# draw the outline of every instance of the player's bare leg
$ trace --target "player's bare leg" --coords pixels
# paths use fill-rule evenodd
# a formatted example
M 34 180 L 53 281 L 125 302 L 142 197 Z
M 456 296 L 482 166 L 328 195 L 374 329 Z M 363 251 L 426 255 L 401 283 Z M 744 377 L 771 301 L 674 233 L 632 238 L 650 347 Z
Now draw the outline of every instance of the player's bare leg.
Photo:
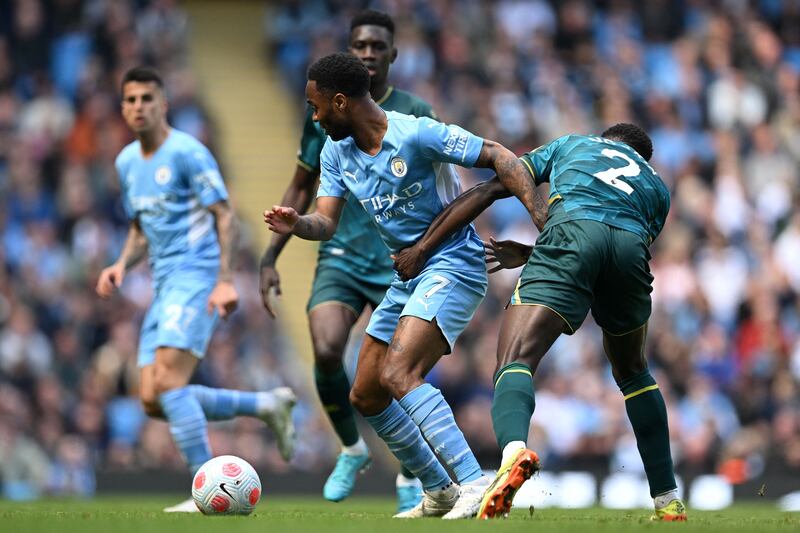
M 383 367 L 386 359 L 387 344 L 367 334 L 359 356 L 358 366 L 350 397 L 352 405 L 359 411 L 387 444 L 398 460 L 420 479 L 426 494 L 419 504 L 410 510 L 394 515 L 399 518 L 415 518 L 427 516 L 442 516 L 452 508 L 458 495 L 457 485 L 453 484 L 413 420 L 382 384 Z
M 143 404 L 148 415 L 166 418 L 168 422 L 184 417 L 184 409 L 179 405 L 186 395 L 191 399 L 188 413 L 191 420 L 190 424 L 182 423 L 175 427 L 171 424 L 170 429 L 177 446 L 193 471 L 212 457 L 207 436 L 207 422 L 197 401 L 189 394 L 180 394 L 176 398 L 174 391 L 184 391 L 198 363 L 198 359 L 188 351 L 169 347 L 160 347 L 156 351 L 154 364 L 143 367 L 140 375 L 141 381 L 141 396 Z M 189 498 L 173 506 L 165 508 L 164 512 L 199 512 L 193 500 Z M 198 444 L 187 444 L 194 439 L 198 439 Z
M 450 348 L 435 320 L 430 322 L 413 316 L 403 316 L 400 320 L 388 349 L 381 376 L 381 382 L 412 418 L 442 462 L 450 467 L 460 485 L 458 500 L 453 503 L 453 507 L 443 518 L 448 519 L 467 518 L 475 515 L 481 496 L 489 481 L 483 474 L 463 435 L 456 425 L 452 411 L 439 390 L 426 383 L 423 379 L 438 361 Z M 427 493 L 418 507 L 408 512 L 413 515 L 423 513 L 425 505 L 432 505 L 434 497 L 450 498 L 449 495 Z
M 155 384 L 155 364 L 143 366 L 140 370 L 139 390 L 140 400 L 146 414 L 152 418 L 163 419 L 165 418 L 159 402 Z M 190 498 L 164 509 L 165 512 L 184 512 L 189 513 L 200 512 L 192 498 Z
M 164 415 L 159 402 L 155 386 L 155 365 L 151 364 L 140 368 L 139 391 L 139 395 L 141 403 L 145 412 L 149 417 L 154 418 L 163 419 Z
M 499 335 L 494 399 L 492 409 L 492 421 L 499 446 L 503 453 L 500 467 L 495 478 L 483 496 L 478 514 L 479 520 L 504 516 L 510 511 L 514 496 L 524 482 L 540 469 L 538 454 L 528 448 L 527 439 L 535 402 L 532 376 L 541 360 L 561 333 L 565 331 L 566 324 L 560 316 L 547 307 L 535 305 L 514 305 L 506 310 Z
M 603 340 L 605 352 L 612 366 L 613 375 L 625 399 L 626 412 L 632 424 L 654 502 L 655 513 L 651 519 L 667 521 L 686 521 L 686 510 L 677 492 L 670 449 L 668 424 L 666 407 L 658 386 L 648 370 L 645 354 L 645 345 L 647 330 L 647 323 L 632 332 L 621 335 L 614 335 L 604 330 Z

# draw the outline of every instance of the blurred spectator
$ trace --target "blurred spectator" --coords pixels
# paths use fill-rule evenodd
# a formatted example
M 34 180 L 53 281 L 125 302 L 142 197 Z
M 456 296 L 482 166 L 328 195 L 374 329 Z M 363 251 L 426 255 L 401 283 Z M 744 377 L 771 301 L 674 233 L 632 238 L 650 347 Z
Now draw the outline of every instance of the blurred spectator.
M 180 468 L 181 463 L 165 424 L 147 423 L 138 400 L 136 354 L 140 322 L 151 298 L 146 268 L 131 272 L 120 297 L 108 302 L 100 302 L 92 291 L 99 271 L 118 255 L 128 227 L 120 202 L 114 159 L 131 137 L 119 114 L 118 79 L 126 69 L 145 62 L 162 71 L 171 97 L 172 122 L 213 148 L 214 127 L 198 95 L 195 78 L 186 65 L 188 17 L 175 0 L 12 0 L 0 3 L 0 277 L 0 483 L 4 497 L 23 499 L 45 495 L 91 496 L 95 489 L 94 468 Z M 268 388 L 281 385 L 297 361 L 285 356 L 286 344 L 276 326 L 267 327 L 252 295 L 247 320 L 239 313 L 224 331 L 225 342 L 215 341 L 219 356 L 210 355 L 198 373 L 197 380 L 218 379 L 235 388 Z M 236 434 L 228 451 L 246 457 L 259 466 L 275 467 L 280 458 L 258 449 L 268 436 L 262 425 L 225 428 Z M 253 269 L 257 261 L 245 251 L 239 265 L 253 295 L 257 295 Z M 309 425 L 311 434 L 323 431 L 315 411 L 304 405 L 307 414 L 300 426 Z M 217 378 L 210 366 L 224 368 Z M 330 450 L 317 461 L 331 457 Z

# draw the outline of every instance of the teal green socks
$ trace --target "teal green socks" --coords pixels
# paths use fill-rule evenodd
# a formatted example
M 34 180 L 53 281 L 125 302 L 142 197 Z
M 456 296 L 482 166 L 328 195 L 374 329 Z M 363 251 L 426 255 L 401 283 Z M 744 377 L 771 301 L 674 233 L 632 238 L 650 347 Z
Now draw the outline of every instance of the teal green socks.
M 350 446 L 358 442 L 359 436 L 353 409 L 349 402 L 350 384 L 344 369 L 340 368 L 336 373 L 328 375 L 322 374 L 316 365 L 314 371 L 315 382 L 319 397 L 325 411 L 332 423 L 335 431 L 344 446 Z
M 500 369 L 495 376 L 495 388 L 491 412 L 494 429 L 498 444 L 501 450 L 510 442 L 515 441 L 527 442 L 531 417 L 535 408 L 535 399 L 532 378 L 532 373 L 529 366 L 518 361 L 507 365 Z
M 638 449 L 643 462 L 652 497 L 672 490 L 677 487 L 674 475 L 670 446 L 666 406 L 657 384 L 647 369 L 646 370 L 635 376 L 619 381 L 618 385 L 624 396 L 627 415 L 633 427 Z

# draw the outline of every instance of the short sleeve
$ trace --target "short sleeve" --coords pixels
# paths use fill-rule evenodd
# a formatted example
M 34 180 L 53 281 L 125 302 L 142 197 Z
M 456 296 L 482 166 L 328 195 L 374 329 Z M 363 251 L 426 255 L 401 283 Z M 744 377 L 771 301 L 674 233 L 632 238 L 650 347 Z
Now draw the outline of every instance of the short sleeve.
M 425 117 L 418 120 L 418 139 L 419 147 L 424 156 L 436 161 L 451 163 L 466 167 L 472 167 L 478 159 L 483 143 L 483 139 L 456 125 L 449 125 L 438 122 L 430 118 Z
M 128 193 L 127 176 L 126 174 L 127 170 L 120 157 L 119 156 L 115 162 L 115 167 L 120 185 L 121 201 L 125 215 L 130 220 L 135 220 L 136 215 L 131 205 Z
M 203 206 L 207 207 L 221 201 L 227 200 L 228 194 L 216 161 L 208 149 L 201 145 L 184 154 L 184 163 L 191 188 Z
M 325 143 L 327 136 L 324 131 L 318 124 L 313 121 L 313 112 L 309 105 L 306 112 L 302 135 L 297 157 L 299 165 L 310 171 L 318 171 L 320 168 L 320 160 L 322 149 Z
M 337 151 L 332 141 L 327 140 L 322 150 L 320 158 L 320 182 L 317 194 L 317 197 L 331 196 L 336 197 L 346 197 L 348 193 L 340 169 Z
M 544 182 L 549 182 L 552 168 L 552 162 L 558 150 L 566 141 L 568 137 L 564 136 L 519 157 L 533 177 L 536 185 L 538 185 Z

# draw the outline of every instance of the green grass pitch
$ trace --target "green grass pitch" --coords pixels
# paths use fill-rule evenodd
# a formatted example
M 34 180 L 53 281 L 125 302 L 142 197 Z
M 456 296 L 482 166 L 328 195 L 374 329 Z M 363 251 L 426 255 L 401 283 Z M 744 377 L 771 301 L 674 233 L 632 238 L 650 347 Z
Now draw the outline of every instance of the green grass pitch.
M 207 517 L 200 515 L 168 515 L 161 512 L 162 507 L 176 503 L 175 497 L 157 497 L 101 498 L 94 500 L 55 500 L 24 503 L 0 501 L 0 533 L 32 533 L 36 532 L 85 533 L 97 532 L 112 533 L 161 531 L 180 533 L 224 532 L 239 533 L 277 533 L 303 531 L 326 533 L 351 532 L 471 532 L 476 531 L 542 533 L 657 531 L 747 532 L 800 531 L 800 513 L 782 513 L 772 505 L 738 505 L 722 511 L 710 512 L 690 511 L 688 523 L 650 523 L 648 511 L 616 511 L 600 509 L 563 510 L 550 509 L 534 510 L 514 510 L 508 519 L 488 522 L 468 521 L 447 522 L 436 519 L 402 521 L 391 519 L 394 502 L 389 499 L 354 498 L 338 504 L 332 504 L 316 498 L 271 498 L 267 494 L 251 517 Z

